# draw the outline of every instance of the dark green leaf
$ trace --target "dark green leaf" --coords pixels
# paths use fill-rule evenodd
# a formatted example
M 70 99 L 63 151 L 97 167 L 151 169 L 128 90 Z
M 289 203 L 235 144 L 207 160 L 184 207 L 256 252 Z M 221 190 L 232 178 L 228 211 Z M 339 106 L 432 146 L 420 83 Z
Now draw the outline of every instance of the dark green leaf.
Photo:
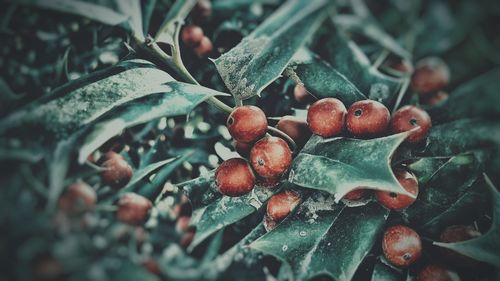
M 316 135 L 311 138 L 304 148 L 294 160 L 291 168 L 289 180 L 294 184 L 313 189 L 323 190 L 335 195 L 336 199 L 340 200 L 345 194 L 357 188 L 361 187 L 405 194 L 409 194 L 398 182 L 392 172 L 390 164 L 391 157 L 396 149 L 407 138 L 407 133 L 403 133 L 386 137 L 368 140 L 341 138 L 324 139 Z
M 167 43 L 173 45 L 175 40 L 174 38 L 177 24 L 181 24 L 188 15 L 189 13 L 196 4 L 196 0 L 180 0 L 175 2 L 169 10 L 165 18 L 157 32 L 155 36 L 156 40 Z
M 434 124 L 442 123 L 454 120 L 465 118 L 488 117 L 494 118 L 500 116 L 500 96 L 497 91 L 500 87 L 500 67 L 486 73 L 478 77 L 468 81 L 461 85 L 452 92 L 447 100 L 437 106 L 427 109 L 430 115 Z
M 392 267 L 385 262 L 378 259 L 376 262 L 374 267 L 372 276 L 371 281 L 404 281 L 406 280 L 406 276 L 399 270 Z
M 232 94 L 239 99 L 246 99 L 259 94 L 266 86 L 279 77 L 296 52 L 307 40 L 326 17 L 328 9 L 328 1 L 320 0 L 311 2 L 307 0 L 293 0 L 285 3 L 255 30 L 235 47 L 215 60 L 216 68 Z
M 326 273 L 338 280 L 350 280 L 361 263 L 372 247 L 387 218 L 388 211 L 375 202 L 362 207 L 348 208 L 341 204 L 335 204 L 331 197 L 326 198 L 316 193 L 299 207 L 297 211 L 288 217 L 273 230 L 252 243 L 249 247 L 275 256 L 288 263 L 292 268 L 296 278 L 300 280 L 305 280 L 318 275 Z
M 489 263 L 499 268 L 500 266 L 500 194 L 496 188 L 486 176 L 485 177 L 486 182 L 492 197 L 493 211 L 493 221 L 491 227 L 488 232 L 477 238 L 461 242 L 453 243 L 448 243 L 434 242 L 434 245 L 450 249 L 462 254 L 484 262 Z
M 213 96 L 226 94 L 198 85 L 190 84 L 175 81 L 171 81 L 161 86 L 163 93 L 148 96 L 125 104 L 113 110 L 113 111 L 96 122 L 88 133 L 79 152 L 79 162 L 84 162 L 88 155 L 112 137 L 117 135 L 124 129 L 162 117 L 168 117 L 188 114 L 200 103 Z
M 348 106 L 357 101 L 367 99 L 348 79 L 333 68 L 326 62 L 322 60 L 315 54 L 305 48 L 300 50 L 294 56 L 290 66 L 296 74 L 304 84 L 308 91 L 318 98 L 334 97 L 339 99 L 347 106 Z
M 133 176 L 129 182 L 124 188 L 124 190 L 127 190 L 132 186 L 138 182 L 145 177 L 151 174 L 163 166 L 168 164 L 176 160 L 176 158 L 171 158 L 173 159 L 168 159 L 158 162 L 149 165 L 145 167 L 134 172 Z

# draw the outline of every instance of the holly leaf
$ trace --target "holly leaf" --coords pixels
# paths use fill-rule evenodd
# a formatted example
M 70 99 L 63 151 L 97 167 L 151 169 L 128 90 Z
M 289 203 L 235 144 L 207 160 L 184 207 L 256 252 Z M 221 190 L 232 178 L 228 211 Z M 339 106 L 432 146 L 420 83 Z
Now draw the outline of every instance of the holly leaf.
M 406 276 L 401 273 L 400 270 L 394 268 L 383 261 L 382 261 L 380 257 L 375 263 L 371 279 L 371 281 L 378 281 L 382 280 L 387 281 L 404 281 L 406 280 Z
M 332 97 L 340 99 L 346 106 L 350 106 L 354 102 L 367 99 L 348 79 L 336 70 L 329 64 L 307 49 L 303 48 L 294 55 L 293 60 L 290 64 L 290 69 L 300 78 L 300 82 L 304 84 L 308 91 L 312 93 L 315 97 L 320 98 Z
M 111 112 L 93 124 L 87 133 L 79 150 L 79 162 L 82 163 L 86 160 L 87 156 L 94 151 L 108 140 L 121 133 L 124 129 L 141 124 L 163 117 L 168 117 L 188 114 L 198 105 L 207 99 L 213 96 L 227 95 L 226 94 L 198 85 L 189 84 L 176 81 L 171 81 L 162 85 L 163 93 L 151 95 L 125 104 L 116 108 Z
M 18 133 L 17 136 L 26 135 L 28 130 L 31 135 L 36 132 L 47 137 L 46 141 L 63 139 L 93 122 L 116 107 L 138 98 L 153 94 L 171 91 L 172 87 L 163 84 L 174 80 L 169 74 L 154 67 L 154 65 L 144 60 L 131 60 L 119 64 L 106 71 L 86 77 L 55 90 L 50 100 L 41 99 L 11 114 L 0 121 L 0 134 L 13 131 Z
M 427 168 L 421 170 L 422 163 L 409 166 L 410 170 L 415 171 L 415 167 L 420 168 L 420 171 L 425 170 L 429 171 L 431 175 L 424 175 L 423 178 L 429 178 L 429 180 L 419 183 L 419 192 L 418 199 L 409 207 L 403 211 L 404 217 L 413 224 L 426 233 L 435 234 L 442 230 L 443 222 L 455 221 L 459 219 L 462 223 L 466 221 L 472 222 L 483 209 L 477 206 L 484 206 L 481 202 L 481 191 L 477 189 L 482 185 L 478 185 L 477 178 L 481 170 L 481 162 L 471 153 L 453 156 L 447 161 L 439 166 L 436 171 L 431 171 Z M 431 161 L 426 161 L 431 168 L 437 165 Z M 471 209 L 472 207 L 473 211 L 466 211 Z
M 218 192 L 215 182 L 213 172 L 208 175 L 178 185 L 186 194 L 191 201 L 193 208 L 193 213 L 190 224 L 196 226 L 196 232 L 192 242 L 187 250 L 192 250 L 204 240 L 212 234 L 219 230 L 244 218 L 261 208 L 264 202 L 279 189 L 279 187 L 272 189 L 267 188 L 255 187 L 251 193 L 238 197 L 233 197 L 225 196 Z
M 491 193 L 493 208 L 493 215 L 491 228 L 484 234 L 479 237 L 465 241 L 453 243 L 434 242 L 433 244 L 441 247 L 450 249 L 464 255 L 493 265 L 500 268 L 500 257 L 498 253 L 500 253 L 500 194 L 496 188 L 485 174 L 483 175 Z
M 375 202 L 362 207 L 349 208 L 342 204 L 336 204 L 331 197 L 323 197 L 320 193 L 315 193 L 301 205 L 295 213 L 290 215 L 273 230 L 250 244 L 251 248 L 274 256 L 284 261 L 290 265 L 297 280 L 305 280 L 321 274 L 327 274 L 339 280 L 351 280 L 356 270 L 373 246 L 386 221 L 388 211 Z
M 155 40 L 167 43 L 174 46 L 175 34 L 177 27 L 176 25 L 183 23 L 184 19 L 188 16 L 189 13 L 196 4 L 197 0 L 180 0 L 175 2 L 169 10 L 155 36 Z
M 427 109 L 432 118 L 433 124 L 443 123 L 464 118 L 486 117 L 497 118 L 500 114 L 500 109 L 498 105 L 500 102 L 500 96 L 497 91 L 500 86 L 500 67 L 485 73 L 460 85 L 450 94 L 449 98 L 442 103 Z
M 337 138 L 324 139 L 316 135 L 313 136 L 293 161 L 289 177 L 289 181 L 300 186 L 313 189 L 323 190 L 335 195 L 337 202 L 347 193 L 359 187 L 398 193 L 414 197 L 400 185 L 392 172 L 390 162 L 395 150 L 406 138 L 409 133 L 402 133 L 381 138 L 366 140 L 345 138 L 341 137 Z
M 293 0 L 285 3 L 249 35 L 242 40 L 238 45 L 214 61 L 216 67 L 225 84 L 233 95 L 240 100 L 246 99 L 259 94 L 269 84 L 279 77 L 296 52 L 310 37 L 326 17 L 328 9 L 329 2 L 324 0 L 313 1 L 301 0 Z
M 333 30 L 328 33 L 328 37 L 324 49 L 324 57 L 336 70 L 342 74 L 358 88 L 363 94 L 369 98 L 383 103 L 388 106 L 394 99 L 401 84 L 400 80 L 390 77 L 379 72 L 376 67 L 372 67 L 371 63 L 367 57 L 353 41 L 348 40 L 346 36 L 336 29 L 334 25 L 330 23 L 329 27 Z

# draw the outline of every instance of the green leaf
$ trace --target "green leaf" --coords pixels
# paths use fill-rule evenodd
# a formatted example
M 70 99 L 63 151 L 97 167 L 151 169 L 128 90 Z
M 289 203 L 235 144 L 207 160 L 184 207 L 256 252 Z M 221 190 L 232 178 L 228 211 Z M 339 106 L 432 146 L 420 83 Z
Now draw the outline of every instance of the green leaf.
M 500 144 L 500 125 L 496 122 L 491 120 L 477 119 L 462 119 L 435 126 L 432 128 L 427 138 L 427 145 L 423 153 L 424 155 L 433 156 L 452 156 L 464 152 L 480 148 L 481 149 L 497 146 Z
M 176 25 L 183 23 L 185 19 L 196 4 L 197 0 L 177 0 L 172 6 L 169 10 L 165 18 L 157 32 L 154 38 L 158 41 L 164 42 L 169 44 L 174 45 L 174 38 L 176 29 Z
M 143 266 L 135 264 L 127 260 L 117 262 L 118 267 L 113 268 L 113 269 L 110 273 L 109 280 L 124 281 L 134 281 L 138 280 L 145 281 L 159 281 L 160 279 L 156 276 L 151 273 Z
M 472 153 L 453 156 L 435 171 L 429 171 L 430 175 L 423 176 L 430 179 L 423 183 L 419 183 L 419 189 L 418 200 L 415 202 L 403 212 L 405 218 L 420 229 L 428 233 L 434 234 L 439 232 L 443 226 L 438 222 L 448 221 L 459 218 L 462 222 L 466 220 L 472 222 L 480 211 L 481 201 L 476 202 L 470 199 L 479 199 L 476 194 L 477 188 L 477 178 L 481 170 L 481 164 Z M 476 206 L 476 211 L 464 213 L 464 209 L 456 207 L 460 206 L 466 209 L 468 204 L 472 204 Z M 434 163 L 429 161 L 430 167 L 435 167 Z M 410 169 L 414 169 L 415 166 L 410 165 Z
M 347 106 L 348 106 L 357 101 L 367 99 L 348 79 L 337 71 L 329 64 L 307 49 L 303 48 L 294 55 L 293 60 L 290 65 L 290 67 L 296 74 L 304 84 L 308 91 L 318 98 L 334 97 L 339 99 Z
M 407 166 L 414 174 L 417 178 L 420 185 L 425 184 L 444 166 L 448 164 L 451 157 L 423 157 Z
M 403 58 L 407 59 L 411 59 L 410 53 L 401 46 L 393 37 L 383 30 L 383 28 L 377 23 L 373 17 L 362 18 L 362 17 L 350 15 L 337 15 L 333 17 L 333 19 L 336 25 L 343 30 L 349 32 L 357 33 L 361 34 L 380 45 L 382 47 Z
M 168 159 L 151 164 L 145 167 L 134 172 L 133 176 L 130 180 L 128 184 L 123 189 L 123 190 L 127 190 L 132 186 L 138 182 L 145 177 L 151 174 L 155 171 L 164 166 L 174 161 L 179 158 L 170 158 L 172 159 Z
M 411 196 L 397 181 L 391 169 L 390 161 L 392 156 L 397 148 L 407 137 L 408 133 L 403 133 L 381 138 L 367 140 L 344 138 L 336 138 L 324 139 L 316 135 L 312 137 L 295 159 L 292 164 L 289 181 L 300 186 L 319 190 L 323 190 L 335 195 L 337 201 L 350 191 L 360 187 L 404 194 Z
M 353 41 L 348 40 L 346 36 L 336 29 L 333 25 L 328 25 L 332 30 L 329 34 L 324 49 L 325 52 L 324 57 L 336 70 L 342 74 L 364 94 L 369 98 L 383 103 L 387 105 L 394 101 L 398 90 L 401 84 L 400 80 L 390 77 L 379 72 L 377 68 L 373 67 L 367 57 Z
M 266 234 L 251 244 L 251 248 L 270 254 L 286 262 L 291 266 L 297 280 L 306 280 L 315 276 L 326 273 L 338 280 L 351 280 L 357 269 L 374 244 L 386 221 L 388 211 L 375 202 L 362 207 L 349 208 L 342 204 L 335 204 L 331 197 L 324 197 L 316 192 L 312 197 L 305 201 L 296 212 L 288 217 L 272 231 Z
M 473 258 L 477 260 L 492 264 L 497 267 L 500 267 L 500 255 L 499 257 L 500 249 L 500 194 L 496 188 L 486 175 L 483 175 L 491 193 L 493 206 L 493 216 L 491 228 L 484 234 L 477 238 L 461 242 L 453 243 L 434 242 L 433 244 L 441 247 L 450 249 L 459 253 Z
M 322 0 L 315 1 L 299 0 L 293 0 L 285 3 L 248 36 L 243 39 L 238 45 L 218 58 L 214 62 L 218 71 L 229 90 L 237 99 L 246 99 L 259 94 L 266 86 L 279 77 L 298 49 L 303 45 L 325 18 L 328 10 L 328 1 Z
M 128 69 L 75 89 L 65 94 L 59 94 L 49 101 L 42 100 L 34 103 L 4 118 L 0 123 L 0 134 L 11 130 L 15 131 L 24 126 L 22 133 L 28 128 L 42 132 L 50 139 L 63 139 L 92 122 L 109 111 L 122 104 L 151 94 L 171 91 L 172 87 L 162 84 L 174 81 L 170 75 L 154 67 L 151 63 L 141 60 L 133 60 L 123 64 L 135 64 L 135 68 Z M 112 69 L 120 69 L 119 65 Z M 87 81 L 86 77 L 81 80 Z
M 172 81 L 162 85 L 162 93 L 151 95 L 125 104 L 115 109 L 94 124 L 87 134 L 79 151 L 79 162 L 83 163 L 90 154 L 112 137 L 118 135 L 125 129 L 136 125 L 141 124 L 163 117 L 168 117 L 188 114 L 198 105 L 207 99 L 213 96 L 226 94 L 198 85 L 189 84 L 175 81 Z
M 156 7 L 157 0 L 145 0 L 142 8 L 143 14 L 142 16 L 143 20 L 143 30 L 144 34 L 148 34 L 149 32 L 149 27 L 151 22 L 151 18 Z
M 427 110 L 431 116 L 434 124 L 442 123 L 454 120 L 465 118 L 486 117 L 490 116 L 493 118 L 500 116 L 500 95 L 498 95 L 498 90 L 500 86 L 500 67 L 488 72 L 466 82 L 459 86 L 452 92 L 447 100 L 440 104 Z
M 60 12 L 78 15 L 104 24 L 113 26 L 118 25 L 130 30 L 139 38 L 145 38 L 142 29 L 142 20 L 140 17 L 140 10 L 139 1 L 135 0 L 119 0 L 114 3 L 119 7 L 108 7 L 104 5 L 96 4 L 87 1 L 71 0 L 23 0 L 15 2 L 20 4 L 31 5 Z
M 406 280 L 406 276 L 401 273 L 400 270 L 398 270 L 392 267 L 385 262 L 384 262 L 379 259 L 378 259 L 375 264 L 372 275 L 371 281 L 404 281 Z
M 192 242 L 188 249 L 191 250 L 212 234 L 219 230 L 244 218 L 261 208 L 263 203 L 280 188 L 273 189 L 256 187 L 251 193 L 238 197 L 223 196 L 217 190 L 213 173 L 208 175 L 194 180 L 179 184 L 179 188 L 183 189 L 190 199 L 193 206 L 193 214 L 190 224 L 196 225 L 196 232 Z

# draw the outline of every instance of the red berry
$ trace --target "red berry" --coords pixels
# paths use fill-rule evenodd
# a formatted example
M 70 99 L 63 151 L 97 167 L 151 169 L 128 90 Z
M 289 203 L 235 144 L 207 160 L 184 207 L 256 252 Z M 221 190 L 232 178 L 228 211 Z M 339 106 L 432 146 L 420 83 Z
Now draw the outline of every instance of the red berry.
M 182 29 L 181 35 L 181 39 L 183 43 L 187 45 L 192 47 L 197 46 L 199 45 L 201 41 L 204 36 L 204 33 L 201 27 L 194 25 L 188 25 Z
M 294 208 L 300 203 L 301 199 L 300 195 L 297 192 L 286 190 L 273 195 L 269 200 L 267 204 L 267 216 L 274 221 L 279 222 L 289 215 Z
M 189 227 L 189 223 L 191 218 L 188 216 L 181 216 L 177 219 L 176 226 L 176 231 L 180 233 L 186 232 L 187 231 Z
M 338 135 L 343 131 L 347 111 L 344 105 L 340 100 L 333 98 L 324 98 L 312 104 L 308 110 L 307 118 L 307 122 L 310 129 L 313 133 L 319 135 L 323 137 L 330 137 Z
M 95 190 L 87 184 L 83 182 L 79 182 L 73 184 L 69 186 L 59 200 L 58 204 L 60 209 L 68 213 L 73 214 L 78 214 L 90 210 L 94 208 L 97 201 L 97 196 Z
M 195 234 L 195 230 L 193 229 L 188 229 L 188 231 L 184 233 L 181 237 L 179 244 L 180 244 L 182 248 L 187 248 L 191 243 L 193 239 Z
M 122 155 L 113 151 L 108 151 L 101 156 L 97 162 L 98 165 L 102 165 L 105 161 L 115 158 L 124 159 Z
M 122 195 L 117 203 L 118 210 L 117 211 L 117 219 L 122 222 L 131 225 L 139 225 L 145 222 L 153 205 L 150 200 L 138 194 L 129 192 Z
M 272 219 L 266 214 L 265 216 L 264 214 L 263 223 L 264 227 L 266 230 L 268 232 L 272 230 L 276 227 L 278 223 Z
M 268 123 L 266 117 L 265 113 L 259 108 L 255 106 L 240 106 L 233 110 L 229 116 L 227 120 L 227 127 L 232 137 L 237 141 L 243 142 L 250 143 L 257 140 L 264 136 L 267 130 Z
M 364 197 L 368 191 L 367 189 L 358 189 L 351 191 L 345 195 L 344 195 L 343 199 L 349 200 L 351 201 L 355 201 L 360 199 Z
M 391 59 L 393 60 L 389 60 L 388 65 L 390 67 L 393 69 L 405 74 L 411 74 L 414 70 L 413 65 L 408 61 L 404 59 Z
M 400 267 L 406 267 L 416 262 L 421 257 L 422 247 L 420 236 L 412 229 L 402 225 L 395 225 L 386 230 L 383 236 L 382 247 L 384 255 L 389 262 L 394 265 Z
M 113 157 L 103 162 L 102 167 L 104 169 L 101 173 L 101 178 L 104 183 L 115 189 L 120 188 L 124 186 L 129 182 L 131 178 L 133 173 L 132 169 L 125 159 L 121 157 Z
M 369 137 L 382 135 L 386 132 L 390 121 L 390 115 L 389 111 L 382 103 L 372 100 L 364 100 L 353 103 L 350 107 L 347 114 L 347 128 L 354 136 L 363 137 Z
M 248 157 L 251 149 L 253 147 L 253 143 L 248 143 L 234 140 L 233 143 L 233 145 L 237 153 L 244 157 Z
M 294 88 L 294 98 L 297 102 L 301 104 L 305 104 L 311 101 L 312 100 L 312 96 L 302 84 L 297 84 Z
M 440 91 L 429 96 L 421 97 L 421 103 L 428 105 L 434 106 L 439 104 L 443 102 L 447 99 L 449 95 L 445 92 L 444 91 Z
M 421 109 L 411 105 L 408 105 L 403 107 L 396 111 L 392 117 L 390 124 L 391 132 L 394 133 L 398 133 L 405 132 L 410 130 L 415 129 L 415 130 L 411 132 L 407 139 L 408 143 L 417 143 L 421 141 L 426 137 L 428 132 L 432 126 L 431 119 L 427 112 Z M 414 128 L 420 127 L 417 129 Z
M 460 281 L 460 277 L 457 273 L 442 266 L 438 265 L 430 264 L 432 265 L 428 265 L 421 270 L 418 275 L 418 281 Z
M 446 243 L 451 243 L 460 242 L 476 238 L 482 235 L 481 233 L 472 227 L 464 225 L 453 225 L 445 228 L 440 235 L 440 241 Z M 458 253 L 450 249 L 441 248 L 441 252 L 446 259 L 452 264 L 467 267 L 471 267 L 478 266 L 479 262 L 471 258 Z
M 212 42 L 208 37 L 204 36 L 203 36 L 198 45 L 199 46 L 196 46 L 194 50 L 198 57 L 202 58 L 207 57 L 211 54 L 213 50 L 213 46 Z
M 446 63 L 441 59 L 437 57 L 427 57 L 417 62 L 415 71 L 414 71 L 411 82 L 413 89 L 421 95 L 425 95 L 442 89 L 448 85 L 450 80 L 450 71 Z
M 280 130 L 286 134 L 293 139 L 296 144 L 301 148 L 307 142 L 311 135 L 309 128 L 306 122 L 299 118 L 294 116 L 283 116 L 279 121 L 276 126 Z
M 265 137 L 257 142 L 251 150 L 250 155 L 250 161 L 252 166 L 258 175 L 267 178 L 274 178 L 280 176 L 287 171 L 291 164 L 292 160 L 292 153 L 287 143 L 283 139 L 276 137 Z
M 379 202 L 387 208 L 394 210 L 398 210 L 406 208 L 415 202 L 416 198 L 413 198 L 405 195 L 392 192 L 381 191 L 377 191 L 376 196 Z M 402 186 L 405 190 L 416 196 L 418 195 L 418 182 L 415 176 L 405 170 L 401 169 L 395 169 L 394 173 L 398 181 Z
M 255 184 L 255 176 L 250 166 L 246 160 L 239 158 L 233 158 L 223 162 L 217 169 L 215 173 L 215 177 L 216 183 L 220 192 L 225 195 L 234 197 L 243 195 L 251 191 Z

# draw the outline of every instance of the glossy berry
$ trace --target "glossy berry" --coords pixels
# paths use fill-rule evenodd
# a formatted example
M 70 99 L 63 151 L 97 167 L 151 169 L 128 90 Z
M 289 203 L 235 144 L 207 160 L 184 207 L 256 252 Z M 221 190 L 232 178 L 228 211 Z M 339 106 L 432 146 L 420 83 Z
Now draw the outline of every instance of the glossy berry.
M 344 195 L 343 199 L 344 199 L 352 201 L 360 200 L 362 198 L 368 193 L 368 190 L 366 189 L 358 189 L 351 191 L 345 195 Z
M 131 178 L 133 173 L 132 169 L 128 163 L 124 158 L 120 156 L 121 157 L 113 157 L 103 162 L 104 163 L 100 166 L 104 169 L 101 173 L 101 178 L 104 183 L 115 189 L 120 188 L 124 186 L 129 182 Z
M 445 267 L 439 265 L 431 264 L 423 268 L 419 273 L 417 279 L 419 281 L 460 281 L 460 279 L 459 275 L 455 272 Z
M 253 143 L 247 143 L 239 141 L 234 140 L 233 143 L 233 145 L 237 153 L 244 157 L 248 157 L 251 149 L 253 147 Z
M 256 173 L 262 177 L 269 178 L 274 178 L 280 176 L 287 171 L 291 164 L 292 160 L 292 153 L 287 143 L 282 138 L 272 137 L 266 137 L 258 141 L 251 150 L 250 155 L 250 162 Z
M 352 135 L 359 137 L 369 137 L 380 136 L 386 132 L 390 121 L 390 115 L 389 111 L 382 103 L 372 100 L 364 100 L 353 103 L 350 107 L 347 114 L 347 128 Z
M 204 36 L 203 36 L 199 43 L 195 48 L 194 50 L 198 57 L 202 58 L 207 57 L 211 54 L 213 50 L 213 46 L 212 42 L 208 37 Z
M 411 84 L 413 89 L 421 95 L 425 95 L 442 89 L 448 85 L 450 80 L 450 71 L 446 63 L 441 59 L 437 57 L 427 57 L 417 62 L 416 67 L 411 80 Z
M 307 90 L 303 84 L 297 84 L 294 88 L 294 99 L 298 102 L 296 103 L 305 104 L 311 101 L 313 97 Z
M 204 37 L 204 33 L 201 27 L 194 25 L 188 25 L 182 29 L 181 35 L 181 39 L 183 43 L 189 46 L 194 47 L 199 45 L 203 37 Z
M 376 193 L 377 200 L 388 209 L 397 210 L 406 208 L 415 202 L 416 198 L 409 197 L 409 196 L 392 192 L 381 191 L 377 191 Z M 416 196 L 418 195 L 419 188 L 418 187 L 418 182 L 415 176 L 403 169 L 395 169 L 394 173 L 398 181 L 405 190 Z
M 255 141 L 263 137 L 266 133 L 268 124 L 265 113 L 259 108 L 255 106 L 240 106 L 233 110 L 229 116 L 226 123 L 228 129 L 230 134 L 236 141 L 250 143 Z
M 384 255 L 391 264 L 398 267 L 407 267 L 416 262 L 420 258 L 422 250 L 422 245 L 420 237 L 413 229 L 402 225 L 395 225 L 386 230 L 383 236 L 382 247 Z
M 333 98 L 324 98 L 312 104 L 308 110 L 307 118 L 307 122 L 310 129 L 313 133 L 319 135 L 323 137 L 332 137 L 340 134 L 343 130 L 347 111 L 344 105 L 340 100 Z
M 423 140 L 427 135 L 429 131 L 432 126 L 431 119 L 427 112 L 417 107 L 410 105 L 408 105 L 401 108 L 394 113 L 391 120 L 390 124 L 390 128 L 392 133 L 399 133 L 404 132 L 415 129 L 415 130 L 411 132 L 406 141 L 410 143 L 417 143 Z
M 446 92 L 442 91 L 438 91 L 438 92 L 427 96 L 421 97 L 420 101 L 424 104 L 434 106 L 442 103 L 446 100 L 447 100 L 449 96 Z
M 117 219 L 122 222 L 131 225 L 139 225 L 145 222 L 153 205 L 150 200 L 138 194 L 129 192 L 122 195 L 117 203 Z
M 479 237 L 481 233 L 472 227 L 464 225 L 453 225 L 445 228 L 440 235 L 440 242 L 449 243 L 461 242 Z M 452 250 L 443 248 L 442 247 L 441 252 L 446 260 L 455 265 L 458 265 L 466 267 L 472 267 L 478 265 L 479 262 L 471 258 L 458 253 Z
M 234 197 L 243 195 L 251 191 L 254 187 L 256 178 L 250 166 L 247 161 L 241 158 L 233 158 L 223 162 L 217 169 L 215 173 L 215 177 L 216 183 L 220 192 L 225 195 Z
M 279 222 L 291 213 L 296 206 L 300 203 L 301 199 L 300 195 L 296 192 L 288 190 L 286 190 L 273 195 L 269 200 L 267 204 L 267 216 L 274 221 Z
M 64 211 L 71 214 L 78 214 L 90 210 L 94 208 L 97 201 L 97 196 L 95 191 L 92 187 L 87 184 L 83 182 L 79 182 L 72 184 L 68 187 L 59 200 L 58 204 L 60 210 Z
M 307 142 L 311 135 L 307 122 L 297 117 L 293 116 L 283 116 L 279 121 L 275 127 L 280 130 L 286 134 L 293 139 L 296 144 L 301 148 Z

